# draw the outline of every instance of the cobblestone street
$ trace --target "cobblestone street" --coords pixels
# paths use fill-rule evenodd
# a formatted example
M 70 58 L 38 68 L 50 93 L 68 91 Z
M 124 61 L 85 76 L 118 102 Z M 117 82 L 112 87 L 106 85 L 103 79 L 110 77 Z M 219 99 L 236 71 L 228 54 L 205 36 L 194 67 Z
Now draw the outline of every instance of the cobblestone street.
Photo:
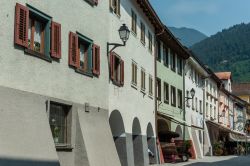
M 189 160 L 188 162 L 182 163 L 171 164 L 171 163 L 163 165 L 161 166 L 249 166 L 250 164 L 250 156 L 228 156 L 218 157 L 212 156 L 214 157 L 206 157 L 202 159 L 194 160 Z

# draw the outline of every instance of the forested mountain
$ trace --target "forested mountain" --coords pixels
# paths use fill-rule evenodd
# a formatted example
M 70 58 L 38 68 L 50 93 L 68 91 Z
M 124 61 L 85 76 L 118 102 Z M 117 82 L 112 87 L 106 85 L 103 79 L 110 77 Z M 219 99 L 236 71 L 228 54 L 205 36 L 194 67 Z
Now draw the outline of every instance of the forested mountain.
M 182 27 L 183 28 L 169 27 L 168 27 L 172 33 L 173 33 L 175 37 L 177 37 L 184 46 L 189 47 L 193 45 L 198 42 L 202 41 L 203 40 L 208 37 L 206 35 L 194 29 Z
M 225 29 L 220 32 L 192 46 L 191 49 L 200 59 L 201 61 L 215 71 L 232 71 L 233 75 L 233 80 L 236 82 L 250 82 L 250 24 L 240 23 L 242 24 L 235 25 L 227 29 Z

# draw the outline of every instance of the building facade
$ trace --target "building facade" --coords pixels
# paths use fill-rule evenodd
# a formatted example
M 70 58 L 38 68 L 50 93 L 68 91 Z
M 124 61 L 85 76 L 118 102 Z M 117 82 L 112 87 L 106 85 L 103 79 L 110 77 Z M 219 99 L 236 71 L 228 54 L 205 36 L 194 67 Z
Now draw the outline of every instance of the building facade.
M 189 127 L 188 128 L 190 138 L 193 142 L 195 153 L 195 157 L 197 158 L 201 158 L 205 155 L 203 154 L 204 134 L 204 120 L 205 114 L 204 116 L 205 96 L 205 79 L 209 76 L 207 71 L 206 70 L 206 69 L 194 55 L 193 55 L 186 61 L 185 70 L 185 85 L 186 97 L 185 102 L 186 122 Z M 195 93 L 194 96 L 191 96 L 191 89 L 193 89 Z

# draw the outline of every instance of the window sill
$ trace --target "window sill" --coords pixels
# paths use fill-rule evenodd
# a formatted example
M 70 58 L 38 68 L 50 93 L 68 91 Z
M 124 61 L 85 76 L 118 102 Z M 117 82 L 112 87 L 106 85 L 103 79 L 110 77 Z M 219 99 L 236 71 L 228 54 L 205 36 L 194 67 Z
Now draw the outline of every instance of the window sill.
M 153 99 L 153 94 L 149 94 L 148 97 L 152 99 Z
M 120 87 L 122 87 L 121 83 L 119 81 L 113 80 L 112 83 L 117 86 Z
M 26 53 L 32 56 L 37 57 L 41 59 L 51 63 L 52 61 L 53 60 L 49 57 L 48 57 L 44 54 L 42 54 L 38 52 L 34 51 L 30 49 L 27 49 L 27 48 L 23 51 Z
M 146 94 L 145 89 L 141 89 L 141 94 L 142 92 L 144 96 Z
M 83 69 L 75 69 L 75 73 L 76 72 L 83 75 L 93 78 L 93 74 L 82 70 Z
M 142 45 L 145 47 L 146 46 L 146 42 L 141 40 Z
M 176 105 L 175 104 L 171 104 L 171 106 L 176 107 Z
M 131 29 L 131 33 L 136 39 L 137 37 L 137 33 L 136 33 L 132 30 Z
M 121 18 L 121 15 L 114 12 L 113 8 L 110 8 L 110 12 L 119 19 Z
M 165 100 L 164 101 L 165 104 L 169 104 L 169 101 Z
M 131 82 L 131 87 L 135 88 L 137 91 L 138 88 L 136 83 Z
M 69 144 L 56 144 L 55 147 L 56 147 L 56 151 L 72 151 L 73 149 L 73 147 Z

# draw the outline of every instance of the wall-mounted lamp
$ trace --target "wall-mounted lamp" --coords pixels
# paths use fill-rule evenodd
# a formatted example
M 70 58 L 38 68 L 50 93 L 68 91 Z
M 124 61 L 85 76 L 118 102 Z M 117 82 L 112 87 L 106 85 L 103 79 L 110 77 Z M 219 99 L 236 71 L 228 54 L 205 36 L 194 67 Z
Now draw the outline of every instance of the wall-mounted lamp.
M 193 99 L 195 94 L 195 90 L 192 88 L 190 91 L 190 93 L 191 97 L 186 96 L 188 97 L 185 97 L 186 101 L 190 99 Z
M 118 31 L 119 33 L 120 39 L 122 40 L 123 44 L 115 43 L 109 43 L 108 41 L 107 45 L 108 49 L 108 54 L 114 50 L 114 49 L 118 47 L 125 46 L 128 39 L 129 39 L 130 31 L 126 25 L 127 24 L 123 24 L 119 29 Z M 109 51 L 109 46 L 113 46 L 114 47 L 110 50 Z

